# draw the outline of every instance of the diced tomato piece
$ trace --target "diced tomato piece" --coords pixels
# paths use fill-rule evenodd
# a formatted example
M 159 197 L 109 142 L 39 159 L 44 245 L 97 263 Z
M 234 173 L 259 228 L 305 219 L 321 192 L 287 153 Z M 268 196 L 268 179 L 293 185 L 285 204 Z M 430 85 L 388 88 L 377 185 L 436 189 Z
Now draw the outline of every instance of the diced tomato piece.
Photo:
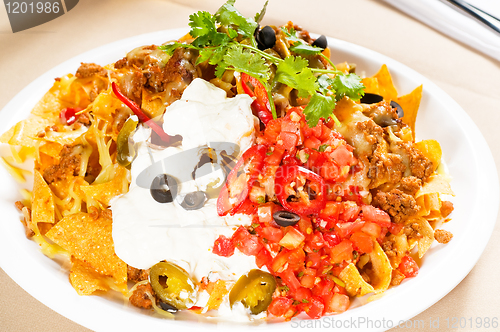
M 278 298 L 274 298 L 268 308 L 269 313 L 277 317 L 283 316 L 292 306 L 293 300 L 289 298 L 283 297 L 276 297 Z
M 287 227 L 286 229 L 286 233 L 283 237 L 279 242 L 280 245 L 288 249 L 294 249 L 298 247 L 304 242 L 305 238 L 305 237 L 301 232 L 296 229 L 292 227 Z
M 266 125 L 266 127 L 264 133 L 265 138 L 266 138 L 271 142 L 276 142 L 276 140 L 278 136 L 281 131 L 281 128 L 282 118 L 277 118 L 279 119 L 274 119 L 269 121 Z
M 298 143 L 298 137 L 296 134 L 288 132 L 281 132 L 278 138 L 281 142 L 282 143 L 280 145 L 284 148 L 289 151 L 295 149 L 295 147 Z
M 356 232 L 351 235 L 350 239 L 353 243 L 354 248 L 360 252 L 363 253 L 371 253 L 373 249 L 373 240 L 371 236 L 365 233 L 361 232 Z
M 322 119 L 319 119 L 318 123 L 315 127 L 311 128 L 312 130 L 312 135 L 317 138 L 320 138 L 322 136 L 323 130 L 323 123 Z
M 332 130 L 325 125 L 323 124 L 321 127 L 321 136 L 317 137 L 323 142 L 324 142 L 330 139 L 331 138 L 331 134 Z
M 419 268 L 417 264 L 413 259 L 413 258 L 407 255 L 402 258 L 401 262 L 398 267 L 398 270 L 405 275 L 405 277 L 409 278 L 414 277 L 418 275 Z
M 388 231 L 388 228 L 386 227 L 381 227 L 381 232 L 377 239 L 378 242 L 381 243 L 382 243 Z
M 304 136 L 302 131 L 301 130 L 301 126 L 300 122 L 295 122 L 291 120 L 291 119 L 287 117 L 282 122 L 281 129 L 282 133 L 287 132 L 292 133 L 296 135 L 298 140 L 296 145 L 301 145 L 304 141 Z
M 304 310 L 309 317 L 313 319 L 315 319 L 320 318 L 323 314 L 325 307 L 325 306 L 321 298 L 317 297 L 312 297 L 309 299 L 309 303 L 305 304 Z
M 321 254 L 317 252 L 311 252 L 313 253 L 308 253 L 306 259 L 306 266 L 313 268 L 317 268 L 320 266 L 321 260 Z
M 256 264 L 259 268 L 263 268 L 261 267 L 264 266 L 268 267 L 269 270 L 272 265 L 272 263 L 273 259 L 270 253 L 266 248 L 262 248 L 256 256 L 255 261 L 256 259 Z
M 309 137 L 304 141 L 304 145 L 306 148 L 313 149 L 319 149 L 320 145 L 321 145 L 321 141 L 315 137 Z
M 264 227 L 262 230 L 262 237 L 268 240 L 273 243 L 278 243 L 283 237 L 283 231 L 279 228 L 268 226 L 270 227 Z
M 249 193 L 249 198 L 251 202 L 258 204 L 263 200 L 265 201 L 266 196 L 265 189 L 257 185 L 253 185 Z
M 327 201 L 324 209 L 320 212 L 319 216 L 324 219 L 333 220 L 338 220 L 340 212 L 343 210 L 343 204 L 339 202 Z
M 340 263 L 345 260 L 351 260 L 353 256 L 352 252 L 353 250 L 352 242 L 346 239 L 345 239 L 337 245 L 331 249 L 330 254 L 332 263 Z
M 228 238 L 223 235 L 221 235 L 215 240 L 214 244 L 213 253 L 217 255 L 225 257 L 229 257 L 233 255 L 235 247 L 232 241 Z
M 312 290 L 313 295 L 315 296 L 319 296 L 323 297 L 328 295 L 332 293 L 335 286 L 335 282 L 329 279 L 323 279 L 317 284 L 316 284 Z
M 254 203 L 249 199 L 246 199 L 242 204 L 241 206 L 235 209 L 234 213 L 246 214 L 247 215 L 252 216 L 256 214 L 257 212 L 258 204 Z
M 294 296 L 294 298 L 298 301 L 303 302 L 303 300 L 308 300 L 311 298 L 312 294 L 310 289 L 304 287 L 300 287 L 295 291 Z
M 332 161 L 326 161 L 320 168 L 320 174 L 325 180 L 336 181 L 340 180 L 341 172 L 339 165 Z
M 297 248 L 297 249 L 290 251 L 289 255 L 288 256 L 288 268 L 294 271 L 298 271 L 303 269 L 305 261 L 305 257 L 306 257 L 304 250 L 301 248 Z
M 239 249 L 243 253 L 249 256 L 253 255 L 257 255 L 263 246 L 259 241 L 257 236 L 251 234 L 242 226 L 240 226 L 233 235 L 232 238 L 235 247 Z
M 270 155 L 266 155 L 266 157 L 264 160 L 265 164 L 268 165 L 278 166 L 280 164 L 284 154 L 285 153 L 285 149 L 281 147 L 277 146 L 275 146 L 273 151 L 272 151 Z
M 381 231 L 381 226 L 378 225 L 374 223 L 369 222 L 365 222 L 364 226 L 362 227 L 361 231 L 375 238 L 376 238 L 380 235 Z
M 363 205 L 362 208 L 363 216 L 364 220 L 371 222 L 373 222 L 383 227 L 390 227 L 391 225 L 391 221 L 390 217 L 386 212 L 374 207 L 370 205 Z
M 292 270 L 288 269 L 278 274 L 286 285 L 289 287 L 292 292 L 296 292 L 301 286 L 299 281 Z
M 354 221 L 358 216 L 361 209 L 355 202 L 351 201 L 346 201 L 342 202 L 343 207 L 341 215 L 338 218 L 342 220 L 348 222 Z M 371 220 L 366 220 L 369 221 L 373 221 Z
M 331 248 L 335 246 L 341 242 L 341 239 L 339 235 L 334 232 L 329 232 L 327 233 L 323 233 L 323 237 L 325 241 L 327 247 Z
M 318 231 L 315 231 L 314 233 L 310 235 L 306 242 L 306 245 L 313 250 L 318 250 L 325 246 L 325 241 L 324 241 L 322 233 Z
M 310 288 L 314 287 L 315 279 L 315 277 L 310 275 L 304 275 L 300 280 L 300 282 L 303 287 Z
M 260 205 L 258 208 L 258 212 L 259 222 L 267 225 L 271 223 L 273 219 L 272 217 L 273 211 L 273 207 L 274 203 L 268 203 L 264 205 Z
M 350 300 L 348 296 L 343 294 L 335 293 L 331 296 L 331 297 L 328 302 L 325 303 L 325 312 L 330 313 L 336 313 L 336 314 L 344 312 L 348 309 L 350 302 Z
M 403 224 L 401 224 L 391 223 L 391 224 L 388 228 L 389 232 L 392 234 L 396 235 L 400 233 L 403 227 Z
M 313 230 L 312 226 L 311 219 L 307 217 L 301 217 L 297 225 L 301 233 L 302 232 L 304 234 L 311 234 Z
M 274 257 L 271 268 L 274 272 L 278 273 L 282 272 L 285 268 L 287 263 L 288 263 L 288 259 L 290 252 L 289 250 L 285 249 L 283 249 L 278 255 Z
M 357 220 L 359 221 L 341 223 L 337 224 L 335 228 L 340 238 L 345 238 L 349 236 L 351 234 L 360 230 L 361 230 L 364 225 L 364 223 L 365 222 Z
M 357 164 L 357 160 L 354 156 L 352 152 L 348 150 L 346 145 L 340 145 L 340 146 L 330 153 L 330 157 L 340 166 L 349 166 Z

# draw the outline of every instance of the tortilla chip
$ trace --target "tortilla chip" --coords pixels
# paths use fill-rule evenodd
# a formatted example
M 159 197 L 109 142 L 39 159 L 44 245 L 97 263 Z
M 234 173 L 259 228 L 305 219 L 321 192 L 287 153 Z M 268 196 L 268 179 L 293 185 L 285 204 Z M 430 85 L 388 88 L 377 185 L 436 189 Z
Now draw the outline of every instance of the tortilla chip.
M 413 141 L 415 138 L 415 127 L 416 119 L 420 103 L 422 96 L 422 90 L 423 86 L 421 85 L 415 89 L 410 93 L 406 95 L 400 97 L 395 100 L 402 108 L 404 112 L 404 115 L 402 119 L 403 123 L 407 124 L 411 128 L 413 135 Z
M 441 163 L 442 151 L 439 143 L 435 140 L 429 139 L 431 140 L 424 140 L 416 143 L 415 145 L 418 150 L 428 159 L 432 162 L 434 167 L 433 170 L 435 171 L 440 164 Z
M 34 180 L 32 196 L 32 222 L 38 224 L 39 222 L 46 223 L 55 223 L 55 212 L 54 201 L 51 190 L 41 174 L 36 170 L 34 170 Z
M 345 288 L 349 296 L 362 296 L 366 294 L 374 292 L 374 288 L 363 279 L 355 265 L 351 262 L 348 266 L 343 269 L 339 275 L 339 278 L 346 284 Z
M 89 185 L 81 186 L 80 189 L 85 193 L 87 202 L 92 199 L 98 201 L 106 207 L 108 206 L 111 199 L 115 197 L 128 191 L 128 186 L 130 182 L 130 172 L 125 168 L 121 166 L 117 165 L 117 169 L 114 171 L 116 172 L 114 178 L 110 181 L 104 183 L 93 185 Z
M 419 258 L 422 258 L 428 249 L 431 247 L 434 240 L 434 231 L 427 220 L 422 217 L 418 217 L 410 219 L 406 222 L 407 225 L 415 223 L 419 224 L 419 234 L 422 236 L 415 240 L 418 242 L 418 254 Z
M 390 285 L 391 280 L 392 276 L 392 269 L 391 264 L 387 256 L 377 241 L 374 241 L 374 246 L 372 251 L 369 255 L 372 266 L 371 273 L 369 273 L 370 279 L 370 283 L 373 287 L 376 293 L 381 293 L 388 289 Z
M 110 88 L 106 91 L 102 91 L 87 109 L 91 110 L 93 115 L 104 120 L 109 123 L 113 123 L 114 121 L 113 114 L 117 109 L 122 107 L 121 100 L 117 99 Z
M 395 256 L 390 257 L 390 262 L 393 269 L 396 269 L 399 265 L 401 261 L 401 260 L 407 253 L 410 249 L 410 247 L 406 234 L 402 233 L 397 235 L 390 235 L 388 239 L 394 243 L 394 248 L 396 252 Z
M 70 272 L 69 278 L 71 284 L 78 294 L 83 296 L 91 294 L 98 290 L 107 291 L 108 287 L 102 276 L 94 270 L 84 263 L 78 259 L 72 258 L 71 260 L 72 266 Z
M 391 75 L 385 63 L 380 69 L 373 77 L 377 79 L 379 92 L 378 94 L 384 97 L 384 100 L 390 101 L 392 100 L 396 101 L 398 94 L 396 89 L 393 83 Z
M 415 198 L 428 194 L 438 193 L 439 194 L 446 194 L 454 196 L 454 194 L 449 183 L 443 176 L 439 175 L 434 175 L 429 178 L 429 181 L 425 182 L 421 189 L 415 194 Z
M 98 218 L 94 219 L 90 214 L 84 213 L 78 213 L 67 216 L 60 221 L 45 235 L 51 240 L 63 248 L 71 255 L 85 263 L 99 274 L 113 278 L 117 286 L 124 286 L 126 289 L 127 275 L 127 265 L 115 254 L 112 236 L 112 219 L 103 213 Z
M 31 114 L 49 120 L 54 124 L 58 122 L 59 115 L 61 110 L 66 107 L 60 99 L 59 97 L 61 86 L 60 82 L 56 81 L 51 88 L 34 107 L 31 112 Z
M 50 141 L 42 141 L 39 147 L 39 153 L 42 153 L 54 158 L 59 159 L 61 151 L 63 147 L 64 146 L 59 143 Z
M 36 147 L 40 139 L 36 136 L 39 132 L 44 130 L 48 126 L 55 124 L 50 120 L 46 119 L 39 116 L 33 116 L 19 122 L 4 133 L 0 137 L 0 143 L 6 143 L 11 145 L 15 145 L 31 147 Z

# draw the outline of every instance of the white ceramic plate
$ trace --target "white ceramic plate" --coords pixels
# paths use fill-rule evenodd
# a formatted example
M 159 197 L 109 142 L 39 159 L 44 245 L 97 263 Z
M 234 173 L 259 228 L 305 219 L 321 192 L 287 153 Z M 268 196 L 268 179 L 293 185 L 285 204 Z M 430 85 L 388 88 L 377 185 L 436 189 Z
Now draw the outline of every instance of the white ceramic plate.
M 494 161 L 486 143 L 478 129 L 460 106 L 432 82 L 411 69 L 390 58 L 351 43 L 329 38 L 333 61 L 346 61 L 356 63 L 358 72 L 363 71 L 369 76 L 377 72 L 382 64 L 387 64 L 400 94 L 408 93 L 420 84 L 424 85 L 423 95 L 416 128 L 419 139 L 436 138 L 441 144 L 450 173 L 453 178 L 452 185 L 455 194 L 453 220 L 444 227 L 455 235 L 448 245 L 434 245 L 425 256 L 419 275 L 386 292 L 384 297 L 376 301 L 351 309 L 340 315 L 323 318 L 315 327 L 372 330 L 385 330 L 418 314 L 434 304 L 454 288 L 472 269 L 486 246 L 495 224 L 499 201 L 498 179 Z M 44 256 L 35 243 L 26 239 L 19 215 L 13 203 L 20 198 L 18 192 L 19 186 L 2 167 L 0 173 L 0 209 L 2 213 L 0 251 L 0 265 L 12 279 L 38 300 L 64 316 L 91 329 L 101 331 L 119 330 L 123 331 L 144 330 L 156 331 L 174 328 L 183 328 L 189 330 L 234 328 L 235 325 L 165 320 L 150 315 L 145 311 L 125 305 L 119 300 L 95 296 L 85 297 L 78 296 L 68 281 L 67 271 L 58 263 Z M 187 29 L 177 29 L 147 34 L 119 41 L 82 54 L 54 68 L 37 79 L 20 92 L 0 113 L 2 133 L 15 123 L 28 115 L 34 105 L 52 85 L 54 78 L 75 71 L 81 62 L 93 62 L 103 65 L 116 61 L 137 46 L 162 43 L 179 37 L 186 33 Z M 265 324 L 258 326 L 242 325 L 240 329 L 262 329 L 271 328 L 275 331 L 287 330 L 296 327 L 306 327 L 304 322 L 294 322 Z

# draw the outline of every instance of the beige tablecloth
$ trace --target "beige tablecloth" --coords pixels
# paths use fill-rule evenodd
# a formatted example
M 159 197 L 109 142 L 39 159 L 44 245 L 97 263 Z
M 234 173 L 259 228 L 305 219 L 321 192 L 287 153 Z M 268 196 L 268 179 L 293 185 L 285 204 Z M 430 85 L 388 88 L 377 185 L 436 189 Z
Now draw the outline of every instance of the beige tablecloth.
M 353 42 L 391 57 L 414 69 L 430 79 L 444 90 L 461 105 L 481 130 L 493 152 L 496 163 L 500 165 L 499 141 L 500 137 L 500 64 L 459 43 L 448 38 L 381 2 L 372 0 L 320 0 L 310 1 L 288 0 L 271 0 L 264 23 L 278 25 L 290 20 L 305 27 L 309 30 Z M 43 25 L 21 32 L 12 34 L 4 7 L 0 5 L 0 109 L 28 84 L 40 75 L 69 58 L 99 46 L 131 36 L 170 28 L 187 27 L 189 13 L 199 10 L 207 10 L 213 12 L 222 4 L 222 0 L 169 1 L 165 0 L 81 0 L 75 8 L 63 16 Z M 464 280 L 450 294 L 414 318 L 425 322 L 425 326 L 417 331 L 437 331 L 429 326 L 429 321 L 438 317 L 442 320 L 453 317 L 463 317 L 474 320 L 479 317 L 500 317 L 500 267 L 498 258 L 500 251 L 500 222 L 495 230 L 479 262 Z M 33 298 L 0 270 L 0 331 L 89 331 L 56 313 Z M 253 15 L 263 4 L 264 0 L 250 1 L 239 0 L 237 6 L 245 15 Z M 440 331 L 446 330 L 441 323 Z M 489 332 L 495 329 L 480 329 Z

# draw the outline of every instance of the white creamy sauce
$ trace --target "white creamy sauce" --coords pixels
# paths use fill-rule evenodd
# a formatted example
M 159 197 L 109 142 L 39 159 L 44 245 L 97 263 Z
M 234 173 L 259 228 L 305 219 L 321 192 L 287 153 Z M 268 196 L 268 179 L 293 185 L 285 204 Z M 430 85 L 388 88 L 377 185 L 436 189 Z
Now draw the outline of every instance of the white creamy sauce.
M 212 253 L 214 241 L 222 234 L 229 238 L 239 225 L 248 225 L 252 222 L 250 216 L 238 214 L 233 216 L 219 217 L 216 210 L 216 198 L 208 200 L 201 209 L 187 211 L 180 204 L 187 193 L 199 190 L 204 191 L 207 185 L 215 180 L 223 178 L 220 168 L 209 169 L 215 166 L 209 163 L 197 170 L 205 175 L 193 180 L 191 174 L 199 160 L 192 153 L 194 148 L 207 145 L 211 147 L 210 142 L 231 142 L 239 145 L 240 149 L 239 155 L 252 145 L 255 137 L 254 128 L 254 118 L 250 106 L 252 99 L 246 95 L 239 95 L 228 100 L 224 91 L 201 79 L 195 79 L 184 92 L 181 100 L 175 102 L 167 108 L 164 117 L 164 131 L 170 135 L 181 135 L 183 139 L 181 147 L 171 147 L 161 150 L 151 148 L 146 141 L 151 131 L 141 126 L 134 136 L 138 155 L 131 165 L 132 180 L 129 192 L 114 199 L 111 203 L 113 215 L 113 237 L 116 254 L 127 264 L 140 269 L 146 269 L 163 260 L 174 263 L 186 270 L 195 282 L 206 276 L 211 280 L 219 278 L 229 281 L 236 281 L 240 276 L 257 267 L 253 256 L 246 256 L 237 249 L 231 257 L 222 257 Z M 150 191 L 150 182 L 143 180 L 145 176 L 150 179 L 161 173 L 169 174 L 178 180 L 179 185 L 176 199 L 170 203 L 159 203 L 152 198 Z M 200 293 L 196 305 L 202 305 L 209 299 Z M 149 166 L 156 162 L 161 172 Z M 223 306 L 229 306 L 226 300 Z

